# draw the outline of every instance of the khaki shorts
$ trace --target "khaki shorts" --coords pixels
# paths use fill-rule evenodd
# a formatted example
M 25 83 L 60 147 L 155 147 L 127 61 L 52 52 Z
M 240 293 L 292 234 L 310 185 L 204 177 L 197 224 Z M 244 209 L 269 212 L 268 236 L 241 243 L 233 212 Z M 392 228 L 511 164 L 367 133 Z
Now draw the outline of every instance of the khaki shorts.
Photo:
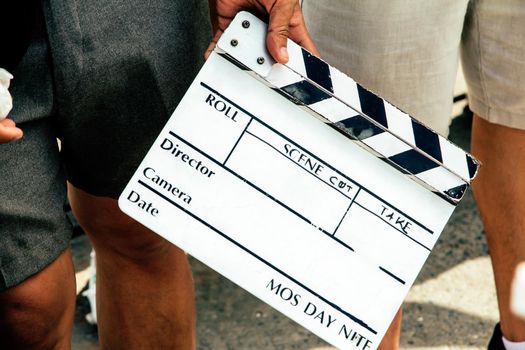
M 467 83 L 470 107 L 475 113 L 491 122 L 525 130 L 525 0 L 490 1 L 464 0 L 421 0 L 417 1 L 401 0 L 303 0 L 303 9 L 308 27 L 324 59 L 349 75 L 366 87 L 380 95 L 442 134 L 447 134 L 458 62 L 460 53 Z

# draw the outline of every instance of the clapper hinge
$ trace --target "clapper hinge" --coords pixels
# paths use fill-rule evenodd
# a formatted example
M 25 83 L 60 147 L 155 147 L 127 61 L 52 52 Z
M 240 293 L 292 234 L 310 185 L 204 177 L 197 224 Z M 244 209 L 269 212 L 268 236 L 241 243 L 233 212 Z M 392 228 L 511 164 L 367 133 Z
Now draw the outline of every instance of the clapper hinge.
M 349 110 L 349 114 L 356 114 L 364 118 L 373 126 L 391 135 L 396 139 L 426 159 L 447 171 L 464 184 L 452 188 L 442 189 L 437 188 L 415 174 L 405 169 L 370 146 L 344 128 L 339 127 L 337 123 L 302 101 L 288 94 L 290 99 L 308 109 L 310 113 L 325 123 L 335 128 L 344 135 L 397 168 L 412 175 L 412 179 L 423 185 L 450 202 L 457 204 L 462 197 L 471 180 L 475 176 L 479 162 L 465 152 L 467 158 L 470 157 L 472 163 L 476 168 L 469 180 L 443 162 L 424 151 L 377 121 L 371 116 L 356 108 L 317 82 L 292 66 L 301 60 L 295 59 L 294 50 L 290 50 L 299 46 L 289 40 L 290 60 L 295 62 L 283 65 L 277 64 L 269 54 L 266 48 L 266 37 L 267 25 L 248 12 L 240 12 L 221 37 L 215 50 L 230 61 L 246 71 L 255 73 L 255 77 L 271 88 L 282 90 L 281 86 L 276 86 L 269 77 L 279 75 L 275 71 L 280 71 L 287 75 L 294 75 L 307 82 L 312 89 L 317 89 L 319 93 L 334 99 L 336 103 L 342 104 Z M 329 66 L 319 59 L 314 58 L 323 65 Z M 280 67 L 285 67 L 289 72 L 283 71 Z M 329 71 L 322 74 L 328 74 L 327 79 L 330 79 Z M 355 83 L 351 78 L 345 76 L 345 78 Z M 308 52 L 301 47 L 301 51 Z

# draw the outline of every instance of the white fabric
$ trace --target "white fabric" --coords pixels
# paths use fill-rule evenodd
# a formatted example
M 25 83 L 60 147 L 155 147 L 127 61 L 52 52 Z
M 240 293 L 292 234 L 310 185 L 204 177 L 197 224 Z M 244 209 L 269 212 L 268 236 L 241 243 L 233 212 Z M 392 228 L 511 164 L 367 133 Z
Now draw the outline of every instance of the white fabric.
M 11 95 L 8 90 L 10 84 L 10 80 L 14 78 L 9 72 L 2 68 L 0 68 L 0 120 L 6 118 L 8 114 L 11 110 L 13 106 L 12 99 Z
M 525 350 L 525 342 L 512 342 L 508 340 L 503 336 L 502 335 L 502 339 L 505 349 L 508 350 Z
M 525 100 L 522 88 L 525 84 L 525 45 L 525 2 L 521 0 L 491 1 L 473 0 L 436 0 L 418 1 L 396 0 L 303 0 L 303 10 L 307 26 L 323 58 L 328 62 L 354 78 L 357 82 L 386 99 L 441 134 L 447 134 L 458 61 L 460 51 L 468 88 L 469 102 L 472 111 L 491 122 L 514 128 L 525 129 Z
M 521 318 L 525 319 L 525 262 L 521 262 L 518 266 L 516 270 L 511 293 L 511 308 L 514 313 Z

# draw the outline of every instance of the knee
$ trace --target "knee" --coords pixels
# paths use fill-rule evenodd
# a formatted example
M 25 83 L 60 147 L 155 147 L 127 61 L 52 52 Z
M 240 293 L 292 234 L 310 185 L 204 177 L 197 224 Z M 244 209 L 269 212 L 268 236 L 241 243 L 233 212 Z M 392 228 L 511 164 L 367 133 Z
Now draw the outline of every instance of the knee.
M 170 243 L 125 214 L 118 208 L 117 201 L 109 198 L 96 197 L 74 189 L 70 195 L 70 200 L 73 211 L 79 223 L 88 235 L 92 241 L 98 256 L 111 256 L 133 261 L 145 262 L 159 259 L 177 249 Z
M 110 217 L 86 220 L 83 218 L 78 221 L 88 234 L 93 243 L 98 254 L 116 254 L 129 260 L 146 261 L 161 257 L 174 247 L 167 241 L 153 232 L 127 216 L 118 210 Z
M 47 305 L 42 300 L 28 299 L 18 297 L 15 292 L 7 302 L 3 297 L 0 313 L 0 348 L 8 349 L 15 348 L 25 348 L 29 349 L 38 348 L 54 348 L 60 340 L 61 336 L 54 327 L 59 320 L 60 311 L 56 309 L 55 305 Z
M 74 314 L 75 293 L 73 280 L 71 276 L 64 281 L 64 276 L 57 270 L 56 262 L 51 267 L 23 282 L 19 285 L 0 293 L 0 349 L 49 349 L 56 348 L 69 343 Z

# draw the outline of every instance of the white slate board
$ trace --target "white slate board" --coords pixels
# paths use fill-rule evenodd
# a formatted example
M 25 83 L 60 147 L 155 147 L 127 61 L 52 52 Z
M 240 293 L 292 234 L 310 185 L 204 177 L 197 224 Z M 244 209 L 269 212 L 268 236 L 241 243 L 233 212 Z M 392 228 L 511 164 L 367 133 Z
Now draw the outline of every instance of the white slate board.
M 433 192 L 332 126 L 295 104 L 254 77 L 253 73 L 214 52 L 205 64 L 120 197 L 119 205 L 124 212 L 335 346 L 344 349 L 375 349 L 415 279 L 455 207 L 454 203 Z M 250 20 L 253 28 L 257 20 L 247 13 L 241 13 L 230 26 L 240 28 L 241 21 Z

